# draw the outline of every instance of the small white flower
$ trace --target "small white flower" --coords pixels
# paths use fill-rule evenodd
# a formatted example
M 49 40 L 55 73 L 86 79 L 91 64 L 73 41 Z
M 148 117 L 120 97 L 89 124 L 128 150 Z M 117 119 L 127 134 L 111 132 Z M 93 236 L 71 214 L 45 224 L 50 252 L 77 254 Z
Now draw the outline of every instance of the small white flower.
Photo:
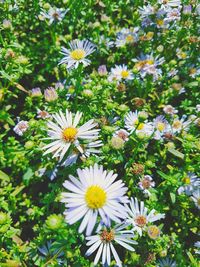
M 193 173 L 189 172 L 182 180 L 182 181 L 184 184 L 178 188 L 178 194 L 186 193 L 187 195 L 191 195 L 195 188 L 198 188 L 196 187 L 200 186 L 200 177 L 199 179 L 195 173 Z
M 165 60 L 164 60 L 163 56 L 162 58 L 159 58 L 159 56 L 154 57 L 153 54 L 144 55 L 142 53 L 141 56 L 131 61 L 136 62 L 135 67 L 140 73 L 141 77 L 144 78 L 147 74 L 152 75 L 153 75 L 154 80 L 157 80 L 162 73 L 161 69 L 158 68 L 158 66 L 163 64 Z
M 124 230 L 125 227 L 122 225 L 116 225 L 115 227 L 110 229 L 104 228 L 97 234 L 95 235 L 86 237 L 87 242 L 86 245 L 91 247 L 87 250 L 86 255 L 90 256 L 93 252 L 97 250 L 97 253 L 94 260 L 94 265 L 96 265 L 99 261 L 99 260 L 102 255 L 102 262 L 103 266 L 109 266 L 111 263 L 111 256 L 113 255 L 115 260 L 117 264 L 117 266 L 122 267 L 122 263 L 113 245 L 115 243 L 123 247 L 128 250 L 133 251 L 134 251 L 134 248 L 130 245 L 134 245 L 138 243 L 137 242 L 131 239 L 134 237 L 133 232 L 128 230 Z
M 191 198 L 194 202 L 197 208 L 200 209 L 200 184 L 199 182 L 199 187 L 197 189 L 196 188 L 192 194 Z
M 128 214 L 128 215 L 126 219 L 126 223 L 133 226 L 133 231 L 137 231 L 140 236 L 142 236 L 142 231 L 146 230 L 146 228 L 148 225 L 148 224 L 164 218 L 166 216 L 163 214 L 156 213 L 156 212 L 153 208 L 149 214 L 147 214 L 148 210 L 144 205 L 144 202 L 142 201 L 139 203 L 136 197 L 135 199 L 131 198 L 130 205 L 125 204 Z
M 189 76 L 193 78 L 194 78 L 199 75 L 200 75 L 200 68 L 191 67 L 189 70 Z
M 130 112 L 126 115 L 125 120 L 125 128 L 129 130 L 132 134 L 134 131 L 136 135 L 140 133 L 142 133 L 146 136 L 151 136 L 154 130 L 153 125 L 145 120 L 144 122 L 140 122 L 139 117 L 140 112 L 134 111 L 136 112 Z
M 169 131 L 169 125 L 165 118 L 164 117 L 164 116 L 159 115 L 161 116 L 158 116 L 154 119 L 153 124 L 155 130 L 154 135 L 154 139 L 159 140 L 161 140 L 164 134 Z
M 127 66 L 123 64 L 124 65 L 115 65 L 115 67 L 113 68 L 111 68 L 111 72 L 108 78 L 109 81 L 118 80 L 116 81 L 127 80 L 131 80 L 133 79 L 133 75 L 131 71 L 129 70 L 128 70 Z
M 116 45 L 116 47 L 122 47 L 126 45 L 127 44 L 131 44 L 135 43 L 139 40 L 137 32 L 138 32 L 139 28 L 138 29 L 137 27 L 132 30 L 131 30 L 124 28 L 119 32 L 117 34 L 117 38 L 115 43 Z
M 178 113 L 178 109 L 177 111 L 173 106 L 169 105 L 165 105 L 163 109 L 163 110 L 166 114 L 173 115 L 177 113 Z
M 188 56 L 187 52 L 184 52 L 182 49 L 178 48 L 176 50 L 176 54 L 179 59 L 186 59 Z
M 149 4 L 148 5 L 141 7 L 139 7 L 139 12 L 141 16 L 141 18 L 147 18 L 151 15 L 154 15 L 156 11 L 155 7 Z
M 68 150 L 71 146 L 75 147 L 82 153 L 83 151 L 80 144 L 81 141 L 90 142 L 98 137 L 99 129 L 94 129 L 97 125 L 92 118 L 91 120 L 79 127 L 77 126 L 82 116 L 82 113 L 78 112 L 75 115 L 74 120 L 71 111 L 66 110 L 65 116 L 61 111 L 58 113 L 52 115 L 53 119 L 57 122 L 48 121 L 48 126 L 49 130 L 48 131 L 49 137 L 45 139 L 52 140 L 52 142 L 42 148 L 45 150 L 44 155 L 49 153 L 53 153 L 53 157 L 59 157 L 61 161 Z
M 181 18 L 181 14 L 180 10 L 182 9 L 179 8 L 168 8 L 167 11 L 167 18 L 166 16 L 165 21 L 170 22 L 175 21 L 179 21 Z
M 24 132 L 26 132 L 29 126 L 28 123 L 28 121 L 27 121 L 21 120 L 23 121 L 19 121 L 16 125 L 13 130 L 14 130 L 14 132 L 20 136 L 22 136 Z
M 82 40 L 84 41 L 78 40 L 74 40 L 69 43 L 70 49 L 66 49 L 65 47 L 62 47 L 61 52 L 64 56 L 64 58 L 58 63 L 61 64 L 65 64 L 67 65 L 67 69 L 76 68 L 78 67 L 81 62 L 84 66 L 88 66 L 90 64 L 90 60 L 86 58 L 86 57 L 94 52 L 96 48 L 92 43 L 87 40 Z
M 108 225 L 111 220 L 120 223 L 122 219 L 126 216 L 126 212 L 124 207 L 122 204 L 127 202 L 127 198 L 125 195 L 127 189 L 121 179 L 116 181 L 117 175 L 118 174 L 114 174 L 113 171 L 108 172 L 101 167 L 96 164 L 92 167 L 83 169 L 77 169 L 78 179 L 70 175 L 69 177 L 70 181 L 65 181 L 63 185 L 66 189 L 70 191 L 69 193 L 62 193 L 62 202 L 66 203 L 65 205 L 67 209 L 64 213 L 66 220 L 69 224 L 73 224 L 81 219 L 82 221 L 79 228 L 79 232 L 82 233 L 86 229 L 86 235 L 90 235 L 94 228 L 99 214 L 104 224 Z
M 185 116 L 184 115 L 181 119 L 177 118 L 174 118 L 174 119 L 171 126 L 172 130 L 174 134 L 177 133 L 179 133 L 184 130 L 184 131 L 188 131 L 191 124 L 191 121 L 189 120 L 185 120 Z
M 47 11 L 49 12 L 44 11 L 44 10 L 40 13 L 40 17 L 43 19 L 47 19 L 49 20 L 49 24 L 51 24 L 56 21 L 62 21 L 62 20 L 66 14 L 69 10 L 70 9 L 63 10 L 65 9 L 53 7 L 49 7 L 51 8 Z
M 149 175 L 143 175 L 145 176 L 141 178 L 138 184 L 140 188 L 143 192 L 149 196 L 152 194 L 150 192 L 149 189 L 155 186 L 155 182 L 154 182 L 152 177 Z

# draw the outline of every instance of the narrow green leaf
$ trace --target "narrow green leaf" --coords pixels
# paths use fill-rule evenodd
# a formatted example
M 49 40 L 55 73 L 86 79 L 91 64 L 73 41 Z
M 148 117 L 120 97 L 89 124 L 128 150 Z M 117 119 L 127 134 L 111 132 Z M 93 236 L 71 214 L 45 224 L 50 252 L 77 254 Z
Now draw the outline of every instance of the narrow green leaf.
M 182 159 L 184 159 L 184 154 L 180 152 L 179 151 L 172 148 L 171 148 L 167 150 L 169 151 L 169 152 L 177 157 L 178 157 Z
M 174 203 L 176 202 L 176 195 L 174 193 L 170 193 L 170 196 L 173 204 Z

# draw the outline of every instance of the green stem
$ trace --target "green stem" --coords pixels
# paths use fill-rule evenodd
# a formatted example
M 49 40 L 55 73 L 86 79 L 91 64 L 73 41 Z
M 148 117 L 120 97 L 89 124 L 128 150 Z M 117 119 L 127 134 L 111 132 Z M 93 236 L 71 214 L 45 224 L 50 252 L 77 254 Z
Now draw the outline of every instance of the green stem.
M 81 91 L 82 74 L 83 65 L 84 64 L 80 64 L 77 69 L 76 76 L 77 76 L 75 88 L 76 96 L 75 103 L 77 109 L 78 101 L 78 96 Z
M 60 253 L 61 251 L 62 253 L 63 248 L 59 249 L 61 250 L 57 250 L 59 251 L 50 259 L 45 263 L 44 263 L 43 267 L 49 266 L 47 265 L 52 262 L 52 260 L 56 259 Z

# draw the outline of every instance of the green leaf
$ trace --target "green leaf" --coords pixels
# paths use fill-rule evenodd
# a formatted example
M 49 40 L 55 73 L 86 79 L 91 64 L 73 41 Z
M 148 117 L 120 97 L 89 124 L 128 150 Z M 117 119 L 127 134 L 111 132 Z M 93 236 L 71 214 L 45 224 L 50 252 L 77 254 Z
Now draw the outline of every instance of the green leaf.
M 7 174 L 0 170 L 0 179 L 6 181 L 10 181 L 10 178 Z
M 25 187 L 24 185 L 21 186 L 17 186 L 17 188 L 13 191 L 15 192 L 11 192 L 13 193 L 10 195 L 15 196 L 22 191 Z
M 196 81 L 192 82 L 191 82 L 186 85 L 190 88 L 199 86 L 198 85 L 198 82 Z
M 25 174 L 23 176 L 23 180 L 26 185 L 28 185 L 30 181 L 30 180 L 32 177 L 34 173 L 33 172 L 31 168 L 29 168 Z
M 171 177 L 167 175 L 160 171 L 157 171 L 158 174 L 163 178 L 167 180 L 171 179 L 169 178 Z
M 199 264 L 195 259 L 190 252 L 187 252 L 187 254 L 192 264 L 191 267 L 199 267 Z
M 174 203 L 176 202 L 176 195 L 174 193 L 170 193 L 170 196 L 173 204 Z
M 171 148 L 167 150 L 169 151 L 169 152 L 177 157 L 178 157 L 182 159 L 184 159 L 184 154 L 180 152 L 179 151 L 172 148 Z

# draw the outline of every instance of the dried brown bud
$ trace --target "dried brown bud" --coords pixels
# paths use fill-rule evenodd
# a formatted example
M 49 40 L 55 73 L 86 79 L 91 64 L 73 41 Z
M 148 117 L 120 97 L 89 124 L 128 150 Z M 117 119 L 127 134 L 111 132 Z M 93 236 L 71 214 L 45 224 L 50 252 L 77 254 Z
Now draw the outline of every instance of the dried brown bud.
M 134 163 L 133 162 L 132 167 L 131 169 L 132 173 L 137 174 L 135 175 L 142 174 L 144 171 L 144 166 L 142 164 L 138 163 Z

